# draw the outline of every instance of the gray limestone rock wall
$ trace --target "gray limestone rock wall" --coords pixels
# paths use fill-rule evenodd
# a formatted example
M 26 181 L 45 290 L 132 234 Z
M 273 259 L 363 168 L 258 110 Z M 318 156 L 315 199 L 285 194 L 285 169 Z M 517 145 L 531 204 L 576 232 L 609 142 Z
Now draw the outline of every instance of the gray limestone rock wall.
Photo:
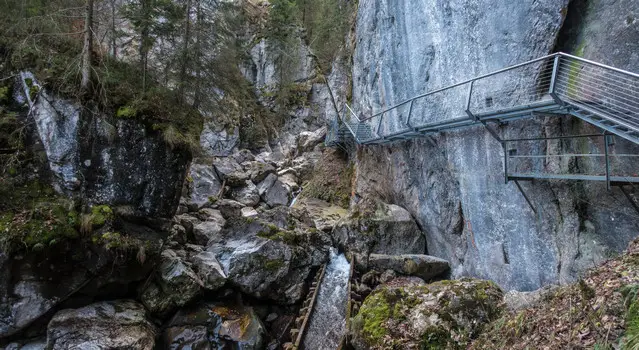
M 620 251 L 638 233 L 639 217 L 618 189 L 607 192 L 605 184 L 537 181 L 522 184 L 539 213 L 533 212 L 514 183 L 504 184 L 502 148 L 485 129 L 477 127 L 384 146 L 365 146 L 358 151 L 357 192 L 362 197 L 375 196 L 404 207 L 414 216 L 426 234 L 429 254 L 451 261 L 454 276 L 469 275 L 492 279 L 506 289 L 533 290 L 547 284 L 571 281 L 582 271 L 606 258 L 610 253 Z M 546 0 L 531 2 L 492 0 L 479 3 L 466 0 L 414 0 L 384 1 L 362 0 L 359 5 L 353 66 L 353 98 L 355 110 L 365 116 L 415 95 L 550 53 L 557 47 L 622 68 L 637 72 L 637 5 L 630 1 L 573 1 L 569 8 L 568 0 Z M 591 133 L 596 130 L 572 118 L 542 117 L 498 126 L 498 132 L 509 138 Z M 563 171 L 594 168 L 590 162 L 570 163 L 551 161 L 548 165 Z M 558 154 L 575 145 L 569 143 L 547 142 L 540 149 L 547 154 Z M 637 148 L 618 140 L 612 152 L 637 153 Z M 584 141 L 579 145 L 602 153 L 603 143 Z M 459 96 L 446 96 L 437 117 L 446 119 L 446 104 Z M 417 114 L 432 112 L 422 109 Z
M 25 103 L 29 108 L 26 124 L 32 119 L 36 126 L 37 136 L 45 151 L 53 179 L 52 184 L 59 192 L 85 200 L 88 204 L 105 204 L 130 207 L 136 216 L 169 217 L 175 213 L 191 156 L 188 151 L 170 147 L 159 134 L 140 121 L 111 118 L 89 105 L 84 106 L 41 89 L 33 97 L 29 91 L 37 82 L 31 73 L 22 73 L 15 87 L 22 87 L 25 92 L 16 94 L 16 101 Z

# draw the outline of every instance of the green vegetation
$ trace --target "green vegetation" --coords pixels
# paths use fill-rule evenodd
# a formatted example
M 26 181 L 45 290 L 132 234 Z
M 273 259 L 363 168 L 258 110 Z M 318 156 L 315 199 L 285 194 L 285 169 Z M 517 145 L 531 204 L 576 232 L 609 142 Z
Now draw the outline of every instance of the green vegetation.
M 315 198 L 324 200 L 347 209 L 350 202 L 352 183 L 354 179 L 355 171 L 354 164 L 349 164 L 339 152 L 335 150 L 326 150 L 315 167 L 313 176 L 308 182 L 303 185 L 303 191 L 300 198 Z
M 539 304 L 522 310 L 505 313 L 501 318 L 492 323 L 473 345 L 469 349 L 497 349 L 562 348 L 637 349 L 639 336 L 639 306 L 637 301 L 639 294 L 639 241 L 635 240 L 623 255 L 607 261 L 600 266 L 591 270 L 579 281 L 573 284 L 559 287 L 543 295 Z
M 109 221 L 113 219 L 113 211 L 109 206 L 105 205 L 99 205 L 91 207 L 91 214 L 93 219 L 91 223 L 95 226 L 103 226 Z
M 284 266 L 284 262 L 280 259 L 272 259 L 270 260 L 266 260 L 264 263 L 264 268 L 268 271 L 274 272 L 279 270 L 280 268 Z
M 621 349 L 634 350 L 639 348 L 639 284 L 624 286 L 621 292 L 624 297 L 624 302 L 627 307 L 625 318 L 625 326 L 626 330 L 621 342 Z
M 266 224 L 264 230 L 259 231 L 256 235 L 259 237 L 268 239 L 281 241 L 289 245 L 299 245 L 300 243 L 301 237 L 292 230 L 283 230 L 279 229 L 276 225 L 272 224 Z
M 286 52 L 295 52 L 295 40 L 299 27 L 304 28 L 306 33 L 306 43 L 311 49 L 318 61 L 321 71 L 325 73 L 330 71 L 332 63 L 342 47 L 349 29 L 352 25 L 356 11 L 356 2 L 352 1 L 330 0 L 317 1 L 309 0 L 272 0 L 266 30 L 266 36 L 273 40 Z
M 198 150 L 202 121 L 197 105 L 184 97 L 195 89 L 195 83 L 188 83 L 190 89 L 172 89 L 174 77 L 169 77 L 158 70 L 151 70 L 145 65 L 139 65 L 119 60 L 117 50 L 94 52 L 89 94 L 79 88 L 81 75 L 79 62 L 82 51 L 82 40 L 84 0 L 65 0 L 53 2 L 8 0 L 3 6 L 3 11 L 0 17 L 4 25 L 0 29 L 0 65 L 3 75 L 14 74 L 18 71 L 27 70 L 33 72 L 42 86 L 60 96 L 71 99 L 82 100 L 85 105 L 101 110 L 103 115 L 140 120 L 150 128 L 156 124 L 160 124 L 159 133 L 168 130 L 177 132 L 165 139 L 172 141 L 170 146 L 194 152 Z M 149 4 L 154 12 L 147 22 L 154 29 L 147 34 L 155 39 L 180 36 L 185 24 L 183 18 L 177 18 L 177 13 L 184 14 L 177 2 L 166 0 L 140 0 Z M 113 42 L 121 33 L 115 28 L 108 27 L 108 21 L 99 24 Z M 39 91 L 39 87 L 31 81 L 27 81 L 32 99 Z M 189 72 L 195 69 L 193 61 L 183 64 Z M 125 5 L 121 14 L 134 16 Z M 171 65 L 176 62 L 175 57 L 171 57 Z M 145 43 L 153 45 L 153 40 Z
M 333 61 L 340 51 L 345 41 L 346 36 L 354 21 L 357 7 L 357 1 L 327 0 L 320 1 L 308 0 L 297 0 L 298 16 L 307 33 L 307 42 L 318 61 L 321 71 L 325 73 L 329 72 Z
M 72 201 L 56 196 L 51 188 L 34 181 L 28 183 L 21 187 L 14 187 L 10 189 L 3 186 L 0 190 L 3 200 L 0 204 L 2 211 L 0 215 L 0 249 L 10 254 L 23 248 L 40 250 L 45 247 L 54 245 L 68 239 L 75 239 L 79 237 L 77 227 L 79 223 L 79 216 Z
M 390 304 L 390 301 L 387 297 L 388 295 L 385 290 L 381 292 L 373 294 L 366 299 L 366 307 L 361 309 L 361 311 L 357 317 L 363 319 L 363 331 L 367 339 L 371 343 L 379 343 L 387 333 L 385 324 L 392 315 L 391 310 L 392 312 L 395 306 Z

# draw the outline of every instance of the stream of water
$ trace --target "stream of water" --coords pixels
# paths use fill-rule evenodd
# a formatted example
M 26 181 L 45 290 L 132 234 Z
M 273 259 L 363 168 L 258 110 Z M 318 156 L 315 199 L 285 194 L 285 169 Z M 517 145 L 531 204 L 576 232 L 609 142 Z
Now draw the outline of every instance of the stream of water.
M 337 349 L 344 334 L 345 330 L 345 320 L 349 274 L 350 270 L 350 264 L 343 254 L 337 254 L 336 250 L 331 250 L 331 254 L 329 263 L 326 268 L 325 274 L 319 289 L 315 307 L 311 316 L 303 343 L 303 349 L 308 350 L 333 350 Z

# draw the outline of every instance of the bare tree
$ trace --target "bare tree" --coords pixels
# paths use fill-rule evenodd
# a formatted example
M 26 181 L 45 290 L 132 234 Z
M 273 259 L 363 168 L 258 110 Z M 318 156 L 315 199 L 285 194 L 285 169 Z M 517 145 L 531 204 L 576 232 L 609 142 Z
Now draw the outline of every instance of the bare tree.
M 82 55 L 82 65 L 81 72 L 82 76 L 81 85 L 81 89 L 82 93 L 86 93 L 88 90 L 90 82 L 91 74 L 93 43 L 93 14 L 94 0 L 86 0 L 86 8 L 84 30 L 84 43 Z

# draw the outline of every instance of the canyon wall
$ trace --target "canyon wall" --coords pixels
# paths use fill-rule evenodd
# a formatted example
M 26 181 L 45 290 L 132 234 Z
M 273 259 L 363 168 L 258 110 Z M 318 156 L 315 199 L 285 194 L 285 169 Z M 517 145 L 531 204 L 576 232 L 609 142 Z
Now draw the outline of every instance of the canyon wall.
M 607 192 L 605 184 L 556 181 L 536 181 L 522 185 L 539 213 L 534 213 L 513 182 L 504 184 L 502 147 L 482 126 L 462 130 L 435 134 L 427 138 L 393 143 L 389 146 L 365 146 L 358 150 L 357 192 L 360 197 L 377 197 L 407 208 L 427 233 L 428 253 L 451 261 L 455 276 L 471 275 L 494 280 L 506 289 L 533 290 L 544 285 L 574 280 L 583 270 L 622 250 L 637 233 L 638 215 L 617 187 Z M 499 0 L 485 2 L 421 0 L 383 1 L 363 0 L 359 5 L 353 61 L 353 93 L 354 109 L 363 116 L 380 111 L 415 95 L 548 54 L 557 49 L 568 51 L 621 68 L 638 71 L 637 46 L 639 22 L 633 17 L 639 5 L 626 1 L 557 1 L 516 2 Z M 572 117 L 539 117 L 497 126 L 500 135 L 511 138 L 583 134 L 596 131 Z M 546 154 L 565 153 L 569 143 L 549 141 L 541 147 Z M 636 152 L 637 148 L 617 139 L 612 152 L 625 153 Z M 603 153 L 603 142 L 592 140 L 580 145 L 593 153 Z M 450 100 L 460 96 L 447 96 L 442 102 L 439 120 L 459 116 L 445 115 Z M 549 165 L 564 173 L 576 167 L 560 161 L 548 161 Z M 592 161 L 583 161 L 576 166 L 583 169 L 596 168 Z M 416 118 L 424 118 L 422 114 L 434 111 L 418 110 Z

